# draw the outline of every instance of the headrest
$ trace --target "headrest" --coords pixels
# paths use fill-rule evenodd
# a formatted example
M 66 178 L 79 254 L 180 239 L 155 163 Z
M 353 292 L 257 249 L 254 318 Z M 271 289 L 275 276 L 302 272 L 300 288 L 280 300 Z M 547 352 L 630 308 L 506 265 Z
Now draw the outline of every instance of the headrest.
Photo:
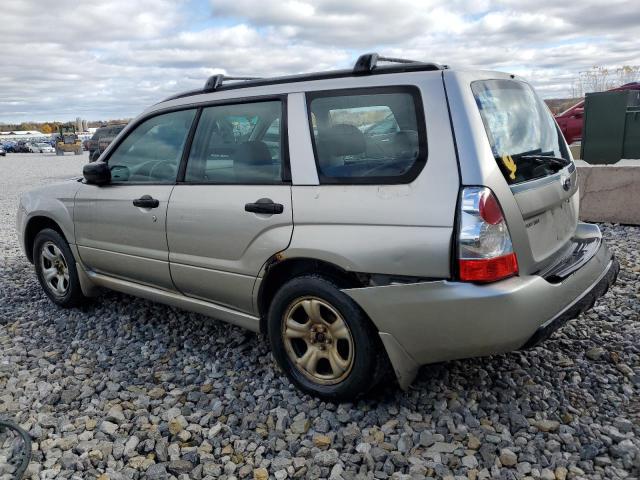
M 347 124 L 337 124 L 319 133 L 319 139 L 323 145 L 323 150 L 333 156 L 357 155 L 366 152 L 366 147 L 365 136 L 357 127 Z
M 414 154 L 418 151 L 419 147 L 419 143 L 418 136 L 417 132 L 413 130 L 401 130 L 396 133 L 393 138 L 393 142 L 394 150 L 399 154 Z
M 234 159 L 236 163 L 247 165 L 269 165 L 273 163 L 271 153 L 265 143 L 261 141 L 250 141 L 239 144 L 236 149 Z

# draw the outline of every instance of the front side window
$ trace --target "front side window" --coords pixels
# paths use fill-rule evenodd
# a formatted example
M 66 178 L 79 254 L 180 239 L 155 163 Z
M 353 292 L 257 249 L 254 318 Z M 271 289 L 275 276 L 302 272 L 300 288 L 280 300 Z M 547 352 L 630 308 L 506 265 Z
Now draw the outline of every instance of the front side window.
M 508 183 L 515 184 L 550 175 L 570 162 L 561 134 L 548 108 L 529 85 L 521 81 L 496 79 L 471 82 L 471 87 L 486 130 L 493 154 Z
M 308 96 L 309 112 L 319 175 L 322 183 L 408 183 L 416 177 L 426 161 L 426 134 L 417 90 L 410 88 L 392 88 L 368 89 L 362 93 L 346 91 L 313 93 Z
M 259 102 L 213 106 L 203 109 L 192 145 L 185 174 L 185 181 L 197 183 L 244 184 L 273 184 L 282 182 L 282 162 L 281 155 L 282 133 L 280 127 L 282 115 L 282 101 L 263 101 Z
M 195 115 L 195 110 L 191 109 L 164 114 L 153 117 L 138 125 L 119 145 L 107 161 L 111 171 L 112 183 L 151 183 L 162 184 L 175 182 L 185 143 Z

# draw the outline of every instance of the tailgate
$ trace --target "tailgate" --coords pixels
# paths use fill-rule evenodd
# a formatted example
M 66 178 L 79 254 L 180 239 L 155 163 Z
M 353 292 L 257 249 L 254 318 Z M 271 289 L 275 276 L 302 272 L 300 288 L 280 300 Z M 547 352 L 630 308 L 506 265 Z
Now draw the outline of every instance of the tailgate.
M 549 110 L 528 83 L 514 78 L 489 79 L 474 80 L 469 84 L 480 116 L 491 151 L 493 168 L 498 167 L 508 187 L 497 196 L 502 203 L 512 201 L 504 195 L 512 194 L 522 217 L 522 224 L 519 220 L 509 224 L 512 236 L 524 237 L 529 241 L 520 243 L 515 254 L 527 259 L 527 272 L 539 271 L 560 258 L 571 246 L 571 239 L 575 234 L 578 222 L 578 198 L 577 172 L 564 138 Z
M 534 261 L 541 267 L 552 260 L 556 253 L 560 252 L 568 243 L 575 233 L 578 221 L 579 201 L 577 171 L 573 163 L 558 173 L 536 180 L 516 185 L 510 187 L 525 222 L 526 231 Z

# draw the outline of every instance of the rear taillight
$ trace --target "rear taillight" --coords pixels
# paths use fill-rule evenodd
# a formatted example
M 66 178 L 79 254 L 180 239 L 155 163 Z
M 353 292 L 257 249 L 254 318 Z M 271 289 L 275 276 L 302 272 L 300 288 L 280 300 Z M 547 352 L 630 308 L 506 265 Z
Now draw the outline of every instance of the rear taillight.
M 460 280 L 474 282 L 493 282 L 517 274 L 518 270 L 517 258 L 513 250 L 511 239 L 502 210 L 493 192 L 488 187 L 464 187 L 461 193 L 458 239 L 458 271 Z

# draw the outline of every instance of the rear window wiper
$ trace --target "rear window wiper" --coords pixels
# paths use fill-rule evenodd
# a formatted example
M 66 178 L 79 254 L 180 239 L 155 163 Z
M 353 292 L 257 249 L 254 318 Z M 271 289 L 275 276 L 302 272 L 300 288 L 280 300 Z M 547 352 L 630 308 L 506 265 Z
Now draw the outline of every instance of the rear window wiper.
M 516 157 L 518 158 L 528 160 L 532 160 L 542 164 L 557 166 L 559 170 L 569 165 L 572 162 L 568 159 L 557 157 L 537 154 L 531 154 L 527 155 L 521 155 Z

